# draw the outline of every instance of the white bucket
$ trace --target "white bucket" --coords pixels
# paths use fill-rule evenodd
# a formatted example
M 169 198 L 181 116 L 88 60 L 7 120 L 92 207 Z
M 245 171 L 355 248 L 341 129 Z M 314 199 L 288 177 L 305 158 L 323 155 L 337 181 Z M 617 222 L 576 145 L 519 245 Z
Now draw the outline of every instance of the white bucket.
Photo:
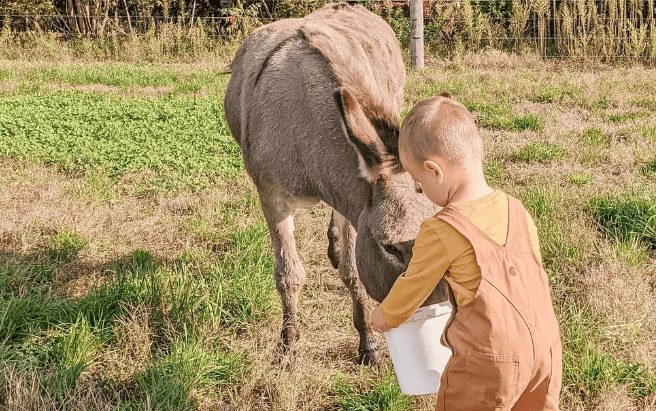
M 407 395 L 420 395 L 438 393 L 441 376 L 451 356 L 451 350 L 441 344 L 440 339 L 442 334 L 451 315 L 452 305 L 447 301 L 441 303 L 419 308 L 415 314 L 398 327 L 384 332 L 395 372 L 402 392 Z

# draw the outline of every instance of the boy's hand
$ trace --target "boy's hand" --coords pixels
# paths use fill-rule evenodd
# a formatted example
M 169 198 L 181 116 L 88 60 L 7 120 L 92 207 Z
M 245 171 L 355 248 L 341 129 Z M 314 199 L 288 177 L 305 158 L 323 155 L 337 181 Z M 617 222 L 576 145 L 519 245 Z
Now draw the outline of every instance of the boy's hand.
M 374 330 L 378 332 L 385 332 L 391 329 L 391 328 L 386 322 L 383 317 L 382 312 L 379 306 L 372 312 L 372 325 Z

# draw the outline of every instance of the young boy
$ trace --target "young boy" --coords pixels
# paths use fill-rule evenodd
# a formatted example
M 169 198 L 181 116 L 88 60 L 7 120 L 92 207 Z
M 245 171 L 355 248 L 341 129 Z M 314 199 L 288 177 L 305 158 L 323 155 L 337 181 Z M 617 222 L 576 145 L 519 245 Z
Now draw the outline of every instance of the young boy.
M 430 200 L 444 208 L 422 224 L 413 248 L 413 255 L 406 272 L 397 279 L 389 294 L 372 314 L 373 328 L 381 333 L 399 325 L 412 315 L 431 293 L 443 276 L 448 284 L 454 311 L 441 342 L 452 349 L 452 356 L 442 376 L 435 410 L 457 411 L 512 410 L 558 410 L 562 370 L 562 355 L 559 329 L 553 308 L 546 274 L 542 267 L 535 224 L 518 200 L 487 185 L 482 168 L 483 144 L 472 116 L 463 105 L 445 95 L 419 102 L 410 112 L 402 125 L 399 141 L 399 151 L 402 164 Z

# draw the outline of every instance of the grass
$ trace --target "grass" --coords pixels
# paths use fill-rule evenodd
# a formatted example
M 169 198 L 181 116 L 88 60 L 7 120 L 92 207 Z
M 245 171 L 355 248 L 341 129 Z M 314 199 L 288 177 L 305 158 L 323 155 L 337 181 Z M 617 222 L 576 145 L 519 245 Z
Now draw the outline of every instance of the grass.
M 612 194 L 594 198 L 589 202 L 592 215 L 603 232 L 611 237 L 621 241 L 637 240 L 652 249 L 656 249 L 656 200 L 648 195 L 625 193 L 627 194 Z
M 568 99 L 575 99 L 580 97 L 580 89 L 578 86 L 571 84 L 540 84 L 538 87 L 532 100 L 533 101 L 545 104 L 552 103 L 561 103 Z
M 656 99 L 652 97 L 644 97 L 646 98 L 641 98 L 633 100 L 631 103 L 634 106 L 642 109 L 655 110 L 656 110 Z
M 255 190 L 245 175 L 238 150 L 228 133 L 221 103 L 227 79 L 223 64 L 32 63 L 0 61 L 0 320 L 0 408 L 17 409 L 255 409 L 432 410 L 435 397 L 418 398 L 401 395 L 386 355 L 380 367 L 356 366 L 357 338 L 352 322 L 349 296 L 325 258 L 325 228 L 330 216 L 325 205 L 296 213 L 296 240 L 308 277 L 299 301 L 300 338 L 295 366 L 282 371 L 279 342 L 281 310 L 272 275 L 274 261 Z M 652 69 L 604 68 L 591 73 L 572 65 L 540 65 L 508 56 L 486 55 L 443 63 L 408 75 L 405 109 L 426 96 L 448 90 L 476 113 L 486 147 L 485 176 L 492 185 L 519 197 L 533 216 L 540 235 L 541 248 L 563 334 L 565 375 L 561 408 L 575 411 L 653 408 L 655 360 L 644 353 L 653 352 L 656 325 L 651 284 L 654 251 L 653 143 L 656 139 L 652 116 L 637 115 L 618 127 L 607 117 L 617 112 L 649 112 L 652 102 L 644 96 L 654 74 Z M 604 95 L 620 78 L 624 94 Z M 538 102 L 541 114 L 526 113 Z
M 630 112 L 612 114 L 608 115 L 609 120 L 614 123 L 622 124 L 641 118 L 649 116 L 649 112 L 643 111 L 634 111 Z
M 526 145 L 516 152 L 514 156 L 514 160 L 530 163 L 546 163 L 564 158 L 567 153 L 565 149 L 555 144 L 549 143 L 531 143 Z
M 409 398 L 400 392 L 396 378 L 393 373 L 388 373 L 381 379 L 368 389 L 362 390 L 351 384 L 346 381 L 339 381 L 333 390 L 333 394 L 339 399 L 338 405 L 340 410 L 347 411 L 404 411 L 411 409 L 411 402 Z
M 598 128 L 587 128 L 581 135 L 581 141 L 585 144 L 592 147 L 606 147 L 610 144 L 611 140 L 611 136 L 603 132 Z
M 74 388 L 77 381 L 83 371 L 89 367 L 95 359 L 100 348 L 101 344 L 99 339 L 94 333 L 86 319 L 81 316 L 57 339 L 57 347 L 55 356 L 57 363 L 55 370 L 55 390 L 64 396 Z
M 0 158 L 20 158 L 57 167 L 67 173 L 87 175 L 105 175 L 115 180 L 135 175 L 142 189 L 202 188 L 237 175 L 242 171 L 238 147 L 233 141 L 224 118 L 221 94 L 203 98 L 183 95 L 154 99 L 140 95 L 125 96 L 69 90 L 52 91 L 39 89 L 35 90 L 28 89 L 0 96 Z M 100 78 L 79 75 L 67 80 L 80 82 L 101 80 L 125 86 L 137 83 L 148 84 L 143 68 L 125 76 L 111 77 L 112 72 L 99 74 Z M 160 78 L 155 74 L 148 81 L 155 84 L 171 81 L 167 75 Z M 46 68 L 42 80 L 57 76 Z
M 569 183 L 577 186 L 585 186 L 583 185 L 591 184 L 593 180 L 591 175 L 583 172 L 574 172 L 569 174 L 568 174 L 566 178 Z
M 81 235 L 73 231 L 64 231 L 59 233 L 58 233 L 51 238 L 47 248 L 48 253 L 51 259 L 55 261 L 60 261 L 67 262 L 73 260 L 84 248 L 87 244 L 87 240 Z
M 565 352 L 564 361 L 564 379 L 570 382 L 570 389 L 577 390 L 583 397 L 594 397 L 605 391 L 615 390 L 620 386 L 627 387 L 630 392 L 637 397 L 645 397 L 656 391 L 656 375 L 652 371 L 640 364 L 633 364 L 629 362 L 617 359 L 600 349 L 598 343 L 600 338 L 601 329 L 591 316 L 588 310 L 584 308 L 574 306 L 565 313 L 568 317 L 563 335 Z
M 210 394 L 214 391 L 220 389 L 222 385 L 229 385 L 237 383 L 241 377 L 248 373 L 248 365 L 242 355 L 206 349 L 200 342 L 182 340 L 174 342 L 169 352 L 163 352 L 144 373 L 136 376 L 137 384 L 147 398 L 152 407 L 159 410 L 188 410 L 197 409 L 202 403 L 203 396 Z
M 644 174 L 649 175 L 656 175 L 656 158 L 654 158 L 646 164 L 644 165 L 642 171 L 643 169 Z
M 544 125 L 544 121 L 536 114 L 529 114 L 517 116 L 513 114 L 510 108 L 502 104 L 493 104 L 485 102 L 477 102 L 467 103 L 466 101 L 465 105 L 477 118 L 478 124 L 482 127 L 497 130 L 524 131 L 524 130 L 535 131 L 539 131 L 543 129 Z

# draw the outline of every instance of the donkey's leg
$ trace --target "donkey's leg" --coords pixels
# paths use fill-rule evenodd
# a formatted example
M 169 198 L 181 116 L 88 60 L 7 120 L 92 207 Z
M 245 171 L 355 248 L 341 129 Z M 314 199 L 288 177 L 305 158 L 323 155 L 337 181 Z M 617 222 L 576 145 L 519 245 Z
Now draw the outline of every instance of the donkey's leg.
M 378 347 L 375 340 L 369 317 L 369 313 L 367 309 L 367 296 L 364 287 L 359 278 L 356 265 L 355 254 L 355 249 L 356 233 L 355 229 L 346 218 L 334 210 L 333 213 L 334 221 L 339 230 L 340 238 L 341 253 L 339 267 L 339 273 L 343 282 L 350 291 L 353 307 L 353 323 L 360 336 L 359 347 L 359 361 L 364 364 L 370 365 L 376 363 L 378 359 Z
M 339 267 L 340 257 L 340 232 L 339 227 L 335 224 L 335 211 L 333 211 L 329 225 L 327 235 L 329 243 L 327 253 L 332 266 L 336 269 Z
M 283 325 L 281 334 L 284 352 L 298 339 L 300 334 L 296 323 L 299 293 L 305 281 L 305 271 L 297 254 L 294 236 L 294 213 L 295 209 L 288 199 L 278 194 L 260 192 L 260 202 L 269 228 L 274 254 L 276 259 L 274 272 L 277 289 L 281 299 L 283 311 Z

